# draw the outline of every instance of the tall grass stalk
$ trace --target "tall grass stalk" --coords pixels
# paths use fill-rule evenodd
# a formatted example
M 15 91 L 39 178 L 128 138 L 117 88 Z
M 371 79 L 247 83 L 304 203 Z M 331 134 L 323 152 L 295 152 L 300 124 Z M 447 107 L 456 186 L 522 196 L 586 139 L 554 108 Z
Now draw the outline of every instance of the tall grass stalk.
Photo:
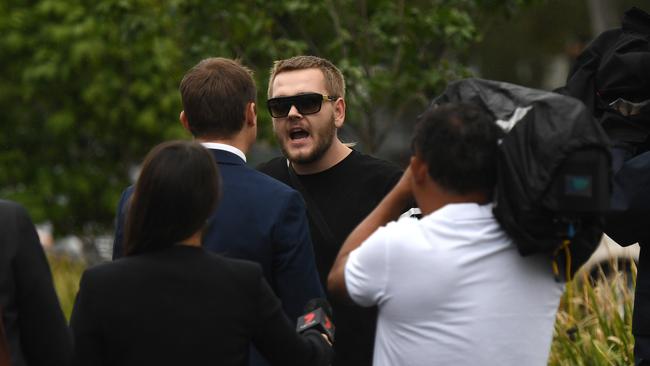
M 591 278 L 587 272 L 579 272 L 574 280 L 568 283 L 558 310 L 551 352 L 548 364 L 552 366 L 567 366 L 634 365 L 633 351 L 634 339 L 631 332 L 634 288 L 636 276 L 636 267 L 632 262 L 630 271 L 620 270 L 617 263 L 611 263 L 607 274 L 600 267 Z

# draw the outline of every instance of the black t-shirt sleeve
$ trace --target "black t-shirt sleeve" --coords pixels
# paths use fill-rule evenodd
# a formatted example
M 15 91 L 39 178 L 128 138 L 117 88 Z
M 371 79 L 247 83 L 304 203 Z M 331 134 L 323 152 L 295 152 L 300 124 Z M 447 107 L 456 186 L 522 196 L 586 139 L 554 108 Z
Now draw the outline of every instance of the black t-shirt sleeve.
M 271 364 L 286 365 L 329 365 L 332 354 L 331 347 L 318 335 L 313 334 L 300 335 L 296 333 L 295 326 L 286 316 L 283 312 L 279 301 L 273 293 L 267 282 L 260 275 L 259 280 L 259 293 L 257 305 L 258 321 L 253 337 L 253 344 Z

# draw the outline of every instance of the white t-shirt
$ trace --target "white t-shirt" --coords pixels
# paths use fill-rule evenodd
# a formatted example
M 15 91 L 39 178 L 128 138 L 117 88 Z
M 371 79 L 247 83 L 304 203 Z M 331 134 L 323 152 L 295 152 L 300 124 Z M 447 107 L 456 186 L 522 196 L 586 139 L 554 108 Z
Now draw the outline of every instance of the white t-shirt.
M 492 206 L 465 203 L 447 205 L 421 219 L 403 218 L 377 230 L 358 248 L 351 253 L 345 268 L 345 279 L 348 292 L 356 303 L 363 306 L 379 305 L 379 312 L 374 353 L 374 365 L 445 365 L 546 366 L 553 332 L 556 311 L 564 286 L 554 281 L 549 257 L 521 257 L 515 246 L 499 226 L 492 213 Z

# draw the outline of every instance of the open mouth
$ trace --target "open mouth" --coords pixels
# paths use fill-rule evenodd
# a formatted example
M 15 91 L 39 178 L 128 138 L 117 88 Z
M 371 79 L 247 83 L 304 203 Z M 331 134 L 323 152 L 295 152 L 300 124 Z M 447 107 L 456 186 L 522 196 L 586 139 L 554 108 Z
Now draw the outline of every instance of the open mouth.
M 297 140 L 301 139 L 306 138 L 310 135 L 309 134 L 306 130 L 299 128 L 295 128 L 297 129 L 292 129 L 289 134 L 290 139 L 293 140 Z

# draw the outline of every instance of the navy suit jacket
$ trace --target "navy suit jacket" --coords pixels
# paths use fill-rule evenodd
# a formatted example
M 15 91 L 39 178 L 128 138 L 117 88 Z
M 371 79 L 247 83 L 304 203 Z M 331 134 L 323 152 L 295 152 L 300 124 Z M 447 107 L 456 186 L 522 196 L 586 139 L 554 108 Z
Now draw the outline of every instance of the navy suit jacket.
M 281 301 L 283 309 L 290 319 L 295 320 L 302 314 L 306 303 L 311 299 L 325 296 L 321 286 L 316 268 L 304 201 L 298 192 L 284 184 L 262 173 L 248 167 L 238 155 L 222 150 L 210 149 L 217 162 L 222 181 L 222 193 L 221 200 L 215 212 L 209 221 L 209 225 L 203 239 L 203 247 L 213 252 L 233 258 L 250 260 L 260 264 L 265 278 Z M 126 209 L 134 187 L 129 187 L 122 195 L 118 206 L 113 258 L 122 256 L 122 240 Z

